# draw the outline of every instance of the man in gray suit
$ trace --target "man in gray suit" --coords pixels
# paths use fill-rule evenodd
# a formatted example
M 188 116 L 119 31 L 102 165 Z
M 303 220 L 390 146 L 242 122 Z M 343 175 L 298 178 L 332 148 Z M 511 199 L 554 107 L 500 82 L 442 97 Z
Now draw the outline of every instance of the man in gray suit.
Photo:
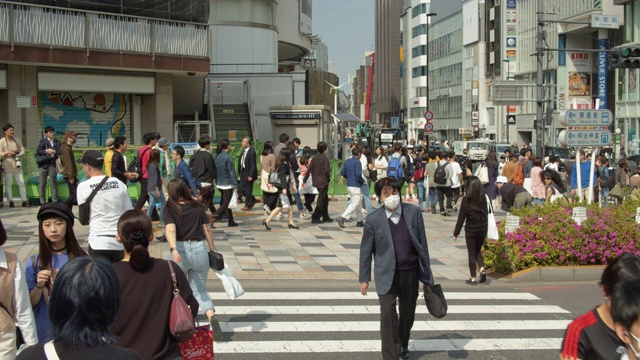
M 373 256 L 375 263 L 375 283 L 381 310 L 381 323 L 380 327 L 383 359 L 388 360 L 402 358 L 409 359 L 408 343 L 415 316 L 416 303 L 419 292 L 419 282 L 433 284 L 433 276 L 430 269 L 430 263 L 425 228 L 422 215 L 418 207 L 413 205 L 400 203 L 400 190 L 402 186 L 402 179 L 383 178 L 376 183 L 376 193 L 384 205 L 367 216 L 360 248 L 360 269 L 359 278 L 361 295 L 366 296 L 369 282 L 371 278 L 371 261 Z M 396 302 L 398 298 L 400 314 L 396 312 Z

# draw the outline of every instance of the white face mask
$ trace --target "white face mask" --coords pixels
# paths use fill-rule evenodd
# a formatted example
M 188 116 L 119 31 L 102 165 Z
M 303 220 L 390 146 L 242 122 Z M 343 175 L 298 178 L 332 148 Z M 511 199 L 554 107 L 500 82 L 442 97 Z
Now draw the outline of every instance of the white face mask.
M 629 343 L 630 347 L 634 354 L 635 355 L 636 359 L 640 359 L 640 351 L 636 351 L 636 346 L 634 346 L 633 341 Z M 630 330 L 629 333 L 634 340 L 635 340 L 636 344 L 640 343 L 640 339 L 633 334 Z
M 384 205 L 387 209 L 391 211 L 395 211 L 398 207 L 400 202 L 400 198 L 399 195 L 394 195 L 387 197 L 384 201 Z

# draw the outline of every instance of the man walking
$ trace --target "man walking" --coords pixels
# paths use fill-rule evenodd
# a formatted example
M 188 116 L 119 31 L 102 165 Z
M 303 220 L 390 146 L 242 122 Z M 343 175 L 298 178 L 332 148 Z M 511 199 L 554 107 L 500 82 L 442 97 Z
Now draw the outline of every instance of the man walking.
M 193 178 L 192 172 L 188 165 L 184 162 L 183 158 L 185 154 L 185 149 L 181 146 L 174 146 L 172 153 L 172 158 L 175 163 L 174 174 L 174 179 L 179 179 L 185 182 L 190 188 L 194 196 L 200 196 L 199 186 L 198 182 Z
M 116 178 L 126 185 L 128 180 L 136 179 L 140 175 L 135 172 L 128 172 L 126 169 L 126 165 L 124 155 L 128 147 L 126 141 L 126 137 L 120 136 L 115 138 L 113 144 L 114 148 L 114 152 L 112 158 L 111 172 L 112 176 Z
M 147 182 L 148 177 L 147 166 L 151 150 L 156 143 L 155 136 L 153 133 L 148 133 L 143 136 L 143 142 L 146 145 L 139 149 L 138 153 L 138 157 L 140 160 L 140 171 L 142 175 L 142 178 L 140 182 L 141 185 L 139 197 L 134 206 L 135 209 L 142 209 L 145 204 L 149 199 L 148 191 L 147 186 L 148 180 Z
M 460 164 L 456 160 L 454 151 L 449 151 L 448 155 L 452 170 L 453 174 L 451 179 L 452 183 L 451 187 L 453 200 L 452 201 L 451 209 L 457 212 L 457 203 L 460 197 L 460 190 L 462 186 L 464 186 L 463 174 L 463 170 L 461 169 Z
M 112 172 L 113 160 L 114 152 L 115 154 L 114 145 L 115 139 L 110 137 L 109 139 L 108 137 L 105 143 L 107 150 L 104 155 L 105 173 L 108 177 L 112 177 L 113 176 Z
M 221 152 L 217 155 L 215 159 L 217 177 L 217 187 L 221 194 L 221 204 L 213 216 L 213 222 L 220 218 L 222 214 L 226 213 L 229 227 L 235 227 L 239 225 L 233 220 L 233 215 L 232 210 L 228 208 L 234 192 L 237 191 L 238 183 L 236 172 L 232 157 L 228 153 L 230 149 L 228 141 L 222 140 L 220 143 Z
M 53 202 L 57 202 L 58 198 L 57 185 L 57 172 L 55 163 L 60 153 L 60 142 L 54 138 L 54 127 L 48 126 L 44 128 L 45 137 L 39 141 L 36 151 L 36 161 L 38 165 L 39 179 L 39 190 L 40 204 L 43 205 L 47 203 L 46 188 L 46 182 L 48 177 L 51 190 L 51 198 Z
M 20 162 L 20 157 L 24 156 L 25 150 L 19 138 L 14 138 L 14 127 L 10 124 L 3 125 L 4 138 L 0 139 L 0 154 L 3 160 L 2 163 L 5 176 L 5 182 L 7 197 L 11 208 L 15 207 L 13 199 L 12 189 L 13 179 L 17 182 L 23 207 L 30 207 L 26 195 L 26 190 L 23 178 L 21 160 Z
M 505 164 L 501 173 L 499 174 L 506 177 L 508 183 L 513 183 L 514 179 L 515 172 L 517 171 L 518 165 L 518 156 L 515 154 L 511 154 L 509 158 L 507 163 Z
M 328 210 L 328 186 L 330 185 L 331 177 L 331 169 L 329 161 L 325 154 L 328 146 L 326 142 L 320 141 L 317 145 L 318 154 L 311 162 L 301 185 L 303 188 L 311 175 L 312 177 L 312 184 L 318 191 L 318 199 L 312 217 L 312 222 L 317 224 L 325 222 L 331 222 L 334 220 L 329 217 Z
M 371 263 L 373 257 L 375 264 L 375 281 L 380 307 L 380 327 L 382 358 L 386 360 L 409 359 L 408 345 L 411 331 L 414 321 L 420 281 L 433 284 L 434 280 L 431 271 L 424 221 L 421 213 L 415 205 L 400 203 L 400 190 L 402 185 L 400 181 L 391 181 L 387 178 L 376 183 L 376 193 L 380 198 L 384 206 L 377 209 L 366 218 L 360 249 L 359 281 L 361 294 L 366 296 L 371 276 Z M 399 317 L 396 308 L 396 301 L 399 301 Z
M 160 161 L 159 165 L 163 186 L 163 190 L 166 194 L 166 188 L 171 176 L 171 170 L 170 155 L 169 151 L 170 145 L 169 141 L 165 138 L 158 139 L 157 147 L 161 152 L 160 157 Z
M 240 179 L 238 191 L 238 196 L 244 196 L 245 200 L 245 206 L 240 210 L 245 211 L 251 210 L 255 203 L 255 199 L 252 194 L 254 181 L 257 177 L 256 156 L 256 152 L 251 146 L 251 141 L 249 137 L 245 137 L 242 141 L 242 145 L 243 150 L 238 166 L 238 172 L 240 176 Z
M 204 205 L 210 210 L 211 214 L 215 214 L 216 210 L 213 204 L 214 193 L 213 184 L 214 181 L 217 177 L 214 159 L 210 152 L 211 140 L 207 134 L 200 137 L 199 142 L 200 149 L 191 156 L 189 160 L 189 166 L 196 182 L 199 183 L 201 188 L 205 188 L 208 190 L 203 192 L 203 196 L 206 194 L 206 199 L 203 198 Z M 184 178 L 186 174 L 181 176 L 187 183 L 187 185 L 192 186 L 189 180 Z
M 275 154 L 277 160 L 279 157 L 280 151 L 285 148 L 289 140 L 289 138 L 288 134 L 284 133 L 279 136 L 279 144 L 274 147 L 274 156 Z
M 454 173 L 453 169 L 449 162 L 449 153 L 445 151 L 441 153 L 439 162 L 434 173 L 434 182 L 438 190 L 438 199 L 441 216 L 445 217 L 447 216 L 451 216 L 453 194 L 451 186 Z M 446 209 L 444 205 L 445 195 L 447 200 Z M 440 171 L 444 171 L 443 175 L 444 179 L 440 175 Z
M 95 188 L 100 187 L 90 204 L 89 243 L 89 255 L 106 259 L 113 263 L 122 260 L 124 255 L 123 245 L 116 240 L 118 219 L 126 211 L 132 209 L 131 201 L 127 191 L 126 185 L 116 178 L 112 177 L 106 177 L 102 170 L 105 160 L 98 150 L 87 150 L 77 162 L 83 166 L 83 170 L 88 179 L 78 185 L 77 194 L 78 206 L 84 204 Z
M 355 227 L 363 227 L 361 203 L 362 197 L 361 188 L 364 181 L 362 174 L 362 167 L 360 161 L 361 156 L 362 156 L 360 147 L 357 146 L 352 149 L 352 157 L 345 161 L 340 172 L 342 176 L 347 179 L 347 188 L 350 199 L 350 202 L 347 208 L 342 215 L 337 217 L 336 220 L 339 226 L 343 229 L 345 220 L 354 216 L 357 222 Z
M 77 167 L 73 150 L 73 146 L 77 140 L 77 132 L 70 130 L 65 133 L 65 142 L 61 144 L 60 153 L 60 160 L 63 167 L 62 175 L 68 187 L 69 195 L 65 203 L 71 210 L 75 201 L 76 203 L 78 182 L 77 177 Z

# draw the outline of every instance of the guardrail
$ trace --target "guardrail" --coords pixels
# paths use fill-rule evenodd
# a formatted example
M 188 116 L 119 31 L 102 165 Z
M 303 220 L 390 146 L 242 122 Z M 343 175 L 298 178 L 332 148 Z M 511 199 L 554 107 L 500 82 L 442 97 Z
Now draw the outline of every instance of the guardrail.
M 210 57 L 210 40 L 209 29 L 207 25 L 186 22 L 163 20 L 133 16 L 88 11 L 0 1 L 0 42 L 15 44 L 25 44 L 71 48 L 82 48 L 88 50 L 104 50 L 204 57 Z

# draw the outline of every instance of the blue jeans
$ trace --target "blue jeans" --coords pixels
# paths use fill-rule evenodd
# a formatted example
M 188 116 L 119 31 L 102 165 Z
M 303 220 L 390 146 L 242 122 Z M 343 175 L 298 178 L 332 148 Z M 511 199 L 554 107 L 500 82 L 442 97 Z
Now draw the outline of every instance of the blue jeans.
M 609 192 L 609 188 L 604 188 L 604 186 L 601 190 L 601 194 L 602 198 L 601 200 L 603 208 L 604 207 L 608 206 L 608 200 Z
M 371 214 L 372 212 L 372 206 L 371 201 L 370 188 L 369 181 L 365 181 L 365 183 L 360 187 L 361 191 L 367 213 L 367 214 Z
M 430 207 L 432 208 L 436 208 L 435 207 L 438 203 L 439 196 L 437 187 L 429 187 L 429 198 L 428 203 L 430 203 Z
M 297 208 L 300 212 L 304 210 L 303 202 L 301 198 L 299 193 L 297 193 L 292 195 L 295 201 L 296 205 Z
M 534 198 L 533 200 L 533 204 L 536 205 L 543 205 L 545 201 L 545 199 L 538 198 Z
M 153 191 L 148 191 L 149 199 L 149 203 L 147 211 L 147 215 L 151 218 L 153 210 L 158 203 L 158 214 L 160 221 L 160 225 L 164 227 L 163 212 L 166 204 L 166 200 L 163 192 L 160 190 L 160 196 L 156 198 L 155 190 Z
M 423 210 L 423 204 L 425 192 L 424 183 L 424 181 L 418 181 L 416 184 L 418 190 L 418 194 L 419 208 Z M 430 198 L 426 198 L 426 207 L 429 208 L 430 206 Z
M 197 300 L 199 304 L 199 312 L 203 314 L 210 309 L 215 310 L 211 297 L 207 294 L 206 283 L 209 270 L 209 263 L 208 250 L 205 239 L 201 241 L 176 241 L 176 249 L 182 258 L 182 262 L 178 264 L 185 274 L 186 274 L 194 296 Z M 172 260 L 171 253 L 168 258 Z

